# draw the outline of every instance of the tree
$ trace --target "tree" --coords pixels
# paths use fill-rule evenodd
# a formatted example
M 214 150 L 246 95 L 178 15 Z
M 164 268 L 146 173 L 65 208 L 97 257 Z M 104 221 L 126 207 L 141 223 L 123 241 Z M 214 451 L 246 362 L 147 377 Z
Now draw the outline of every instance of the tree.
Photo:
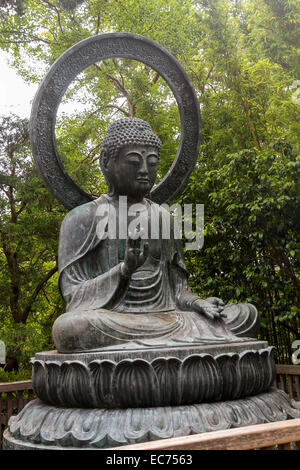
M 0 10 L 7 12 L 14 11 L 20 16 L 23 14 L 23 1 L 25 0 L 0 0 Z
M 209 295 L 219 295 L 227 301 L 250 301 L 258 307 L 261 317 L 261 336 L 282 349 L 277 352 L 277 361 L 291 361 L 291 342 L 299 336 L 299 199 L 299 106 L 294 104 L 291 95 L 291 86 L 296 77 L 295 56 L 297 44 L 294 36 L 287 38 L 287 31 L 282 25 L 287 23 L 296 25 L 299 20 L 299 6 L 293 2 L 282 9 L 286 12 L 279 18 L 273 18 L 270 11 L 277 2 L 229 2 L 221 0 L 198 1 L 198 20 L 201 27 L 201 41 L 203 45 L 200 56 L 204 63 L 211 63 L 207 76 L 201 61 L 195 76 L 202 90 L 203 135 L 198 166 L 192 175 L 187 191 L 180 198 L 181 202 L 190 202 L 191 189 L 195 200 L 205 204 L 205 244 L 200 257 L 187 252 L 191 271 L 195 272 L 192 281 L 194 288 Z M 273 54 L 272 39 L 279 46 Z M 275 20 L 281 24 L 281 28 L 275 27 Z M 269 47 L 265 48 L 266 36 Z
M 103 32 L 118 30 L 138 33 L 158 41 L 181 59 L 187 64 L 195 49 L 195 32 L 193 26 L 194 19 L 190 3 L 179 0 L 169 0 L 167 4 L 162 0 L 151 2 L 144 0 L 133 0 L 106 2 L 99 0 L 82 1 L 76 9 L 66 10 L 59 1 L 30 1 L 26 2 L 23 16 L 5 15 L 0 23 L 0 47 L 10 52 L 12 59 L 12 64 L 26 80 L 38 82 L 42 79 L 48 67 L 61 53 L 81 39 Z M 72 155 L 73 161 L 78 153 L 78 164 L 83 159 L 100 178 L 98 164 L 92 164 L 99 156 L 99 143 L 111 118 L 137 115 L 142 118 L 147 118 L 156 132 L 161 136 L 164 143 L 161 162 L 160 177 L 164 174 L 169 166 L 171 156 L 175 152 L 179 134 L 179 118 L 174 99 L 168 88 L 158 74 L 141 64 L 128 60 L 109 60 L 90 67 L 77 79 L 67 93 L 65 98 L 66 102 L 77 98 L 81 105 L 80 111 L 69 119 L 65 118 L 58 121 L 57 131 L 65 148 L 60 148 L 65 160 L 66 166 L 76 180 L 76 171 L 82 170 L 81 163 L 77 169 L 68 167 L 68 155 Z M 74 139 L 72 129 L 76 123 L 79 147 L 73 144 Z M 94 181 L 89 190 L 95 193 Z M 66 141 L 71 144 L 67 148 Z
M 50 301 L 47 292 L 52 289 L 49 281 L 57 271 L 57 241 L 60 222 L 64 214 L 62 210 L 43 186 L 34 166 L 30 153 L 27 120 L 11 115 L 0 119 L 0 216 L 0 289 L 1 335 L 10 344 L 20 338 L 24 340 L 25 324 L 28 323 L 30 330 L 30 322 L 46 309 L 46 315 L 41 322 L 45 322 L 51 308 L 58 306 L 57 296 L 52 296 Z M 7 329 L 13 321 L 14 327 L 11 339 Z
M 293 84 L 297 78 L 297 57 L 300 8 L 297 0 L 167 0 L 88 0 L 69 3 L 72 7 L 66 9 L 66 2 L 61 0 L 28 0 L 24 3 L 22 17 L 11 11 L 0 11 L 0 47 L 10 53 L 11 63 L 26 80 L 38 83 L 59 55 L 81 39 L 104 32 L 124 31 L 137 33 L 157 41 L 177 57 L 191 78 L 200 102 L 203 122 L 202 141 L 197 166 L 184 193 L 178 198 L 178 202 L 205 203 L 205 244 L 200 256 L 187 252 L 190 271 L 194 273 L 190 283 L 202 295 L 219 295 L 228 301 L 252 300 L 260 309 L 262 316 L 262 335 L 273 333 L 272 341 L 279 344 L 284 331 L 289 332 L 283 343 L 288 343 L 299 326 L 297 322 L 299 297 L 299 227 L 297 216 L 300 196 L 297 189 L 299 165 L 299 106 L 292 101 Z M 59 149 L 68 172 L 80 186 L 96 196 L 105 191 L 105 183 L 98 167 L 99 145 L 110 120 L 125 116 L 135 116 L 148 120 L 164 143 L 159 171 L 159 179 L 166 173 L 175 154 L 180 134 L 180 122 L 176 104 L 167 86 L 157 73 L 134 61 L 117 59 L 104 61 L 87 68 L 66 92 L 64 104 L 77 100 L 78 109 L 68 114 L 62 108 L 58 118 L 56 132 Z M 286 358 L 291 353 L 287 347 Z

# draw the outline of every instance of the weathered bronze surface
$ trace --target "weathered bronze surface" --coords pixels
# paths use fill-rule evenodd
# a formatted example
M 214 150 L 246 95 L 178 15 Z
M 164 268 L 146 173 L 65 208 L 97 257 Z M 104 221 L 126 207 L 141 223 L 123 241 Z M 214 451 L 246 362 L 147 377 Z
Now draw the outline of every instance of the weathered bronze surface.
M 285 393 L 279 390 L 272 388 L 267 392 L 251 397 L 240 399 L 182 406 L 117 409 L 113 410 L 101 409 L 89 409 L 54 407 L 38 400 L 28 403 L 17 417 L 12 417 L 3 438 L 3 445 L 5 449 L 34 450 L 43 450 L 99 449 L 120 446 L 142 442 L 188 435 L 271 422 L 281 421 L 300 417 L 300 410 L 293 406 Z
M 268 391 L 275 378 L 275 370 L 272 352 L 273 348 L 267 347 L 265 342 L 232 344 L 231 352 L 220 344 L 217 349 L 213 347 L 181 347 L 147 350 L 131 350 L 128 355 L 128 349 L 81 354 L 38 353 L 33 361 L 33 386 L 39 398 L 49 404 L 60 406 L 88 408 L 127 408 L 136 407 L 171 406 L 211 402 L 241 398 Z
M 111 124 L 101 146 L 100 164 L 109 187 L 109 194 L 75 208 L 64 219 L 60 233 L 59 256 L 59 275 L 60 289 L 66 303 L 66 313 L 58 318 L 53 325 L 53 340 L 58 351 L 62 353 L 88 351 L 134 341 L 146 347 L 173 345 L 241 342 L 240 338 L 233 334 L 223 319 L 224 302 L 217 298 L 202 300 L 188 289 L 188 274 L 186 269 L 180 240 L 175 238 L 175 221 L 168 211 L 147 197 L 155 181 L 161 143 L 147 122 L 134 118 L 125 118 Z M 108 224 L 113 218 L 117 227 L 124 226 L 124 238 L 120 238 L 120 230 L 111 237 L 109 231 L 99 235 L 99 223 Z M 144 214 L 143 235 L 147 228 L 148 236 L 143 238 L 138 231 L 130 235 L 130 226 L 137 214 Z M 163 238 L 163 227 L 170 225 L 169 238 Z M 126 207 L 122 210 L 120 199 L 125 197 Z M 106 214 L 104 219 L 98 214 Z M 156 238 L 151 236 L 156 231 Z

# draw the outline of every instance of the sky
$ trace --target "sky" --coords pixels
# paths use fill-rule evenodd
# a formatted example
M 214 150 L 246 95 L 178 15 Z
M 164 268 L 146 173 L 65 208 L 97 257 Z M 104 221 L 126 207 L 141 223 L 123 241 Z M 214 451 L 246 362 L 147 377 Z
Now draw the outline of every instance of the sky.
M 39 83 L 29 84 L 23 80 L 23 78 L 18 75 L 13 68 L 8 65 L 8 59 L 9 55 L 5 52 L 0 50 L 0 115 L 7 115 L 11 113 L 15 114 L 23 118 L 30 118 L 32 103 L 35 95 L 38 89 Z M 84 109 L 84 106 L 75 100 L 72 102 L 62 103 L 59 107 L 58 116 L 59 118 L 61 112 L 71 114 L 72 112 Z
M 30 118 L 31 104 L 38 87 L 38 84 L 28 84 L 19 76 L 16 73 L 8 64 L 8 54 L 0 50 L 0 71 L 1 69 L 0 78 L 0 115 L 6 115 L 10 113 L 13 113 L 23 118 Z

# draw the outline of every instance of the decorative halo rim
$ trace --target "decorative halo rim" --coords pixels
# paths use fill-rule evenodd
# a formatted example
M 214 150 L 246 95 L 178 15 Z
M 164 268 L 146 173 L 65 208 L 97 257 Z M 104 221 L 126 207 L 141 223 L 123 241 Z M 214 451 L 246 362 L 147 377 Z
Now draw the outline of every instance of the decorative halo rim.
M 201 129 L 201 119 L 198 99 L 189 78 L 181 65 L 174 56 L 163 47 L 152 40 L 139 35 L 128 33 L 108 33 L 87 38 L 77 43 L 64 52 L 53 64 L 44 78 L 37 92 L 33 103 L 30 121 L 30 135 L 32 151 L 39 172 L 46 185 L 56 198 L 68 209 L 72 209 L 79 205 L 92 201 L 94 197 L 84 191 L 71 179 L 64 167 L 57 149 L 55 133 L 56 116 L 59 105 L 66 90 L 76 76 L 89 66 L 102 60 L 116 57 L 129 58 L 144 63 L 159 73 L 169 86 L 176 100 L 180 114 L 181 126 L 181 132 L 180 141 L 176 156 L 168 172 L 158 184 L 152 189 L 150 197 L 154 201 L 160 204 L 169 202 L 176 197 L 186 184 L 197 160 L 200 143 Z

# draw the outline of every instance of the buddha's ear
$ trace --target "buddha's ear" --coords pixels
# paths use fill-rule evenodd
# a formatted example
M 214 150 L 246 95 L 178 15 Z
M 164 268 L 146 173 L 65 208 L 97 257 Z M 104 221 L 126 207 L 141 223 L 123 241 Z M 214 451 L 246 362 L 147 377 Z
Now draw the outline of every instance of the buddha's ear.
M 103 173 L 105 173 L 108 171 L 108 167 L 109 159 L 107 150 L 104 148 L 102 149 L 101 150 L 99 162 L 100 162 L 100 167 Z
M 101 149 L 100 158 L 99 160 L 100 168 L 104 176 L 106 183 L 108 187 L 108 194 L 112 197 L 115 193 L 114 185 L 112 179 L 113 181 L 113 176 L 109 170 L 109 166 L 110 160 L 107 150 L 104 148 L 105 149 Z

